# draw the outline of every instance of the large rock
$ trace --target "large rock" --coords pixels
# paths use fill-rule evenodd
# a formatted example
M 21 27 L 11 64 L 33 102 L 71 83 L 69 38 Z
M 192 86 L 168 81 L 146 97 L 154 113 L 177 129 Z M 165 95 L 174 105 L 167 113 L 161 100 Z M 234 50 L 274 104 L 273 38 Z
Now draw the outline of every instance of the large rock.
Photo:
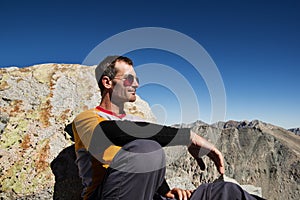
M 67 64 L 44 64 L 20 69 L 15 67 L 0 69 L 0 184 L 0 198 L 7 199 L 75 199 L 79 197 L 81 188 L 74 161 L 74 155 L 72 138 L 65 132 L 67 126 L 79 112 L 93 107 L 99 104 L 100 94 L 94 76 L 95 66 L 86 66 Z M 212 141 L 224 154 L 225 158 L 226 176 L 234 179 L 243 186 L 252 185 L 262 189 L 263 196 L 272 199 L 299 199 L 300 172 L 299 151 L 300 137 L 279 127 L 257 121 L 248 122 L 244 121 L 240 122 L 230 121 L 209 125 L 200 121 L 190 124 L 176 126 L 191 127 L 196 132 Z M 171 186 L 193 189 L 205 182 L 211 182 L 220 178 L 212 162 L 205 157 L 206 170 L 201 171 L 194 160 L 186 151 L 186 147 L 178 146 L 176 147 L 165 147 L 167 158 L 167 180 Z M 150 121 L 155 121 L 155 118 L 146 102 L 138 98 L 136 103 L 126 104 L 126 112 L 141 116 Z
M 66 148 L 73 144 L 70 137 L 64 130 L 66 125 L 70 123 L 77 114 L 84 110 L 95 107 L 101 100 L 100 93 L 94 75 L 95 66 L 83 66 L 74 64 L 44 64 L 20 69 L 15 67 L 0 69 L 0 129 L 1 133 L 0 138 L 0 180 L 1 186 L 0 193 L 0 197 L 6 198 L 43 199 L 52 199 L 55 178 L 49 164 L 59 155 L 63 156 L 66 153 L 59 154 Z M 156 120 L 148 104 L 138 97 L 137 102 L 126 104 L 126 112 L 141 116 L 150 121 Z M 72 160 L 68 161 L 64 160 L 64 162 L 73 164 Z M 78 181 L 75 176 L 74 182 Z M 54 165 L 55 170 L 58 165 Z M 68 177 L 73 177 L 69 173 Z

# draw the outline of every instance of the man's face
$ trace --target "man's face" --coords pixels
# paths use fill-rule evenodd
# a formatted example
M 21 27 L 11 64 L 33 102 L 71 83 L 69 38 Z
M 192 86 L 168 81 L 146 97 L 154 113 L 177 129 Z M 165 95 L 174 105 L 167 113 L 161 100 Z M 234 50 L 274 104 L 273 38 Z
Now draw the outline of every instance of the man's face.
M 122 61 L 118 61 L 117 63 L 116 61 L 115 67 L 117 71 L 117 73 L 114 79 L 113 80 L 113 88 L 112 97 L 111 101 L 116 104 L 122 104 L 126 102 L 134 102 L 136 99 L 136 89 L 139 85 L 136 78 L 136 74 L 132 66 Z

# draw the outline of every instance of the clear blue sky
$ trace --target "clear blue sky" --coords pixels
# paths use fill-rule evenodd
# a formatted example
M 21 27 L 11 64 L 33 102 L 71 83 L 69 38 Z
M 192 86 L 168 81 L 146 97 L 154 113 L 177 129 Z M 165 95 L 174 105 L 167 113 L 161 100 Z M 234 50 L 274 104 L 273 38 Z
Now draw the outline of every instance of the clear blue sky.
M 88 54 L 101 42 L 114 35 L 127 30 L 142 27 L 161 27 L 177 31 L 184 34 L 197 41 L 207 52 L 213 60 L 221 75 L 226 93 L 226 116 L 224 120 L 250 120 L 257 119 L 287 128 L 300 127 L 300 86 L 299 82 L 300 72 L 300 2 L 296 0 L 279 1 L 275 0 L 223 1 L 206 0 L 202 1 L 74 1 L 27 1 L 1 0 L 0 5 L 0 67 L 18 66 L 23 67 L 41 63 L 82 63 Z M 210 114 L 211 108 L 210 97 L 204 82 L 196 76 L 191 67 L 181 67 L 190 65 L 186 61 L 171 53 L 155 50 L 148 49 L 129 53 L 137 65 L 149 63 L 158 63 L 172 67 L 182 73 L 190 80 L 199 102 L 200 115 L 199 119 L 210 123 Z M 160 113 L 159 120 L 169 124 L 180 122 L 191 122 L 198 119 L 181 119 L 179 104 L 181 100 L 176 99 L 176 95 L 166 87 L 155 84 L 140 87 L 139 95 L 148 101 L 151 106 Z

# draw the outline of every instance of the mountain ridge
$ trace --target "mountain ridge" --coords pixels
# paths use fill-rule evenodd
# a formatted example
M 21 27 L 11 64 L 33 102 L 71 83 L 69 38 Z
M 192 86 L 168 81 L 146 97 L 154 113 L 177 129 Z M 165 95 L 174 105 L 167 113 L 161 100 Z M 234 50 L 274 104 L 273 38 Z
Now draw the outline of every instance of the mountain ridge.
M 295 134 L 300 136 L 300 128 L 290 128 L 292 129 L 287 129 L 290 131 L 294 133 L 295 133 Z

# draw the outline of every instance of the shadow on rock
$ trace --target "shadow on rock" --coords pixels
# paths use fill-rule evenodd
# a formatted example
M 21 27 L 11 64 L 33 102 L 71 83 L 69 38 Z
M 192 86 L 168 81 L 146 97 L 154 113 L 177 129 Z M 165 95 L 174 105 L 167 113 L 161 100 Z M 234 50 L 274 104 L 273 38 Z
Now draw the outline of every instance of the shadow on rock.
M 50 166 L 55 177 L 54 193 L 53 198 L 55 200 L 81 200 L 81 193 L 83 188 L 81 179 L 78 174 L 78 168 L 75 163 L 76 157 L 75 150 L 75 146 L 74 144 L 62 150 L 54 160 L 52 161 Z M 72 130 L 70 125 L 66 125 L 65 131 L 73 138 Z

